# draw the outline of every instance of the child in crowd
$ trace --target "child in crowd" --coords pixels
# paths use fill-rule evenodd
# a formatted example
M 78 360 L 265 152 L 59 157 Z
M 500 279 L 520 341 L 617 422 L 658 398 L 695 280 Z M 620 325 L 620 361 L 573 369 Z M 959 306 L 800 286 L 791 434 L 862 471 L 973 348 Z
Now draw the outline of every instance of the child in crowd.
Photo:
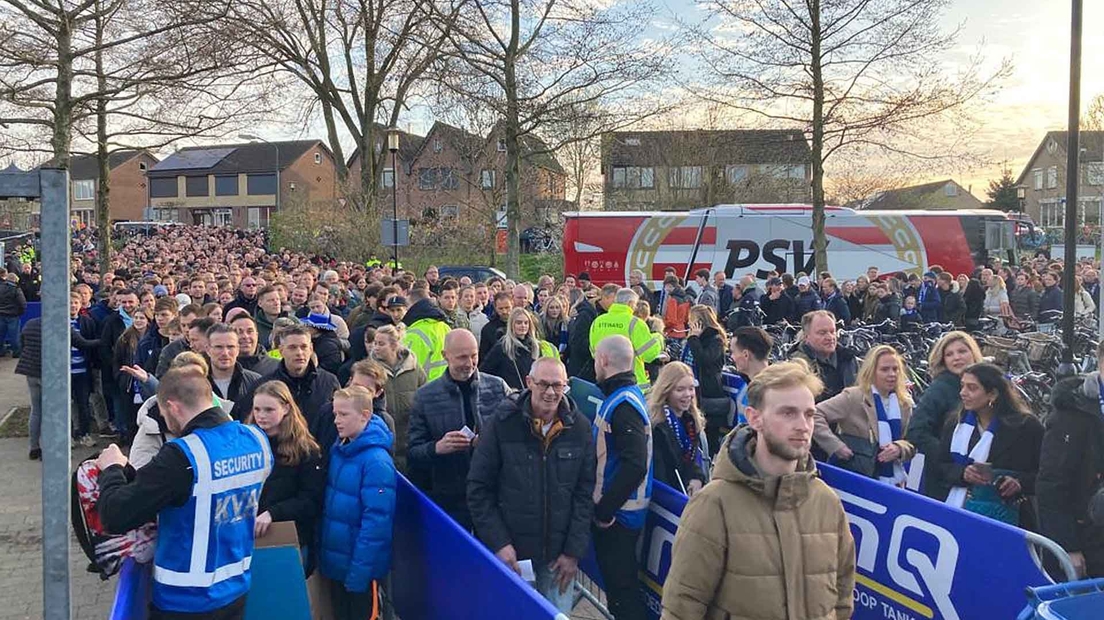
M 909 295 L 905 298 L 900 319 L 900 330 L 906 331 L 919 329 L 923 321 L 917 306 L 917 300 L 913 295 Z
M 392 528 L 395 509 L 396 472 L 390 452 L 394 438 L 383 419 L 372 414 L 375 394 L 365 387 L 355 386 L 336 391 L 333 398 L 334 421 L 339 438 L 330 453 L 319 549 L 319 567 L 322 574 L 332 582 L 330 587 L 334 620 L 364 620 L 379 618 L 379 584 L 390 571 Z

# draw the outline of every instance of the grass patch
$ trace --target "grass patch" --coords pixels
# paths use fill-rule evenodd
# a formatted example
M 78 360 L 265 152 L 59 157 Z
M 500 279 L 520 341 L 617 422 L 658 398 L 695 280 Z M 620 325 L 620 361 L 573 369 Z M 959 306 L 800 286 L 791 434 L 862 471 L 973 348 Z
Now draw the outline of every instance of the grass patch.
M 29 436 L 29 431 L 28 427 L 30 411 L 30 407 L 18 407 L 14 413 L 0 426 L 0 438 L 12 438 L 25 437 Z

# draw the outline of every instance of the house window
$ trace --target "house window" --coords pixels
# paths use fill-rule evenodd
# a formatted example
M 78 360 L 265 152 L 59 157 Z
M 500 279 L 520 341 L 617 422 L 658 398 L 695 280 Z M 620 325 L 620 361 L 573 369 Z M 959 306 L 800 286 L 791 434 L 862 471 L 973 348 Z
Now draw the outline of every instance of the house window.
M 1047 170 L 1047 189 L 1053 189 L 1058 187 L 1058 177 L 1057 166 L 1050 166 Z
M 152 213 L 154 221 L 167 222 L 173 222 L 177 221 L 177 209 L 173 208 L 154 208 Z
M 804 165 L 773 165 L 763 167 L 766 174 L 777 179 L 804 179 Z
M 738 184 L 746 179 L 748 175 L 748 166 L 744 165 L 727 165 L 725 169 L 725 173 L 728 184 L 733 185 Z
M 958 189 L 956 184 L 952 182 L 947 184 L 944 189 L 946 197 L 956 197 L 958 194 Z
M 483 169 L 481 172 L 481 185 L 482 189 L 493 189 L 495 186 L 495 170 Z
M 1054 203 L 1048 203 L 1040 205 L 1040 215 L 1043 227 L 1060 227 L 1064 226 L 1064 205 L 1056 202 Z
M 459 186 L 459 180 L 458 176 L 453 168 L 438 168 L 438 176 L 440 183 L 442 189 L 457 189 Z
M 441 214 L 443 218 L 448 219 L 453 219 L 458 218 L 459 212 L 459 207 L 455 205 L 446 205 L 441 208 Z
M 161 178 L 154 178 L 150 179 L 149 190 L 151 198 L 157 198 L 178 197 L 178 186 L 176 177 L 163 177 Z
M 1033 189 L 1037 191 L 1043 190 L 1044 185 L 1043 184 L 1043 171 L 1040 169 L 1034 169 L 1033 172 Z
M 320 165 L 322 162 L 322 157 L 321 153 L 316 152 L 315 154 L 314 152 L 314 161 L 315 165 Z
M 498 152 L 506 152 L 506 143 L 505 139 L 498 139 L 497 142 L 496 148 Z
M 418 168 L 418 188 L 421 190 L 433 190 L 436 186 L 436 182 L 437 168 Z
M 1085 165 L 1085 184 L 1096 186 L 1104 185 L 1104 162 L 1087 162 Z
M 139 162 L 138 166 L 140 171 L 145 171 L 149 168 L 146 162 Z
M 275 174 L 247 174 L 247 195 L 253 196 L 262 195 L 275 195 L 277 187 Z
M 220 175 L 215 177 L 215 196 L 234 196 L 238 195 L 238 175 Z
M 650 167 L 615 167 L 612 169 L 613 175 L 613 185 L 616 188 L 642 189 L 649 189 L 654 188 L 654 168 Z
M 394 188 L 394 172 L 392 168 L 384 168 L 382 174 L 382 178 L 381 183 L 384 188 Z
M 200 197 L 209 195 L 208 177 L 204 176 L 186 176 L 186 197 Z
M 254 229 L 260 228 L 267 224 L 268 207 L 250 207 L 247 211 L 247 228 Z
M 681 167 L 673 167 L 669 169 L 669 183 L 670 187 L 675 188 L 696 189 L 701 187 L 702 168 L 699 166 L 685 166 Z
M 442 142 L 439 138 L 435 138 L 432 145 L 434 153 L 438 153 L 442 152 L 443 148 Z
M 93 200 L 95 196 L 95 180 L 79 180 L 72 182 L 74 200 L 78 201 L 89 200 Z
M 232 218 L 233 213 L 231 209 L 215 209 L 212 213 L 212 223 L 216 226 L 232 226 L 233 223 Z

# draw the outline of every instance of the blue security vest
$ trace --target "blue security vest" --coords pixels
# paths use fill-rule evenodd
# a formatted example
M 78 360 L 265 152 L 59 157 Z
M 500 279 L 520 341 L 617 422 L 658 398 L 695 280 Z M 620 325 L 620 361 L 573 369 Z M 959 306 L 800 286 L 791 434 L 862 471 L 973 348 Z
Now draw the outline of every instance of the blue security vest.
M 247 593 L 250 582 L 250 566 L 254 542 L 254 525 L 262 487 L 273 466 L 273 459 L 268 439 L 259 428 L 228 421 L 213 428 L 200 429 L 172 441 L 187 457 L 194 471 L 193 494 L 183 506 L 162 508 L 158 516 L 158 538 L 154 560 L 152 599 L 155 607 L 163 611 L 206 612 L 226 606 Z
M 647 445 L 647 474 L 616 514 L 616 520 L 629 529 L 639 529 L 643 527 L 653 488 L 652 437 L 651 427 L 643 394 L 638 386 L 630 385 L 617 390 L 604 399 L 595 416 L 593 428 L 597 460 L 597 472 L 594 498 L 595 504 L 601 499 L 606 481 L 614 478 L 620 466 L 620 452 L 612 432 L 610 419 L 614 410 L 622 403 L 629 403 L 641 416 L 644 422 Z

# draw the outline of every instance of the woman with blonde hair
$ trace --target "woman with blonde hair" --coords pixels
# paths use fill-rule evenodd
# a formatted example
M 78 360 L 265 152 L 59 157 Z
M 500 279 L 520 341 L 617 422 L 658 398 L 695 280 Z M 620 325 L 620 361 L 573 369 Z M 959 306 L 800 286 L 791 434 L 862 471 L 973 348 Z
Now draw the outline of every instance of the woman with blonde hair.
M 698 398 L 707 420 L 706 430 L 710 451 L 714 452 L 718 449 L 725 430 L 731 424 L 735 403 L 724 389 L 722 377 L 723 366 L 726 362 L 727 338 L 724 328 L 719 324 L 714 308 L 703 305 L 696 305 L 690 308 L 688 324 L 689 334 L 682 352 L 681 361 L 691 367 L 698 384 Z
M 983 360 L 979 345 L 968 333 L 956 330 L 946 333 L 935 343 L 929 356 L 928 371 L 933 380 L 915 404 L 905 437 L 925 457 L 923 478 L 924 494 L 940 501 L 945 500 L 948 489 L 939 478 L 937 463 L 940 457 L 940 436 L 948 416 L 957 412 L 961 406 L 960 390 L 962 373 L 970 366 Z
M 514 308 L 510 313 L 505 335 L 492 347 L 486 358 L 480 364 L 480 371 L 500 377 L 513 389 L 520 390 L 525 388 L 525 378 L 528 374 L 534 360 L 549 352 L 551 345 L 543 342 L 538 335 L 538 322 L 532 314 L 524 308 Z
M 1095 303 L 1091 295 L 1083 286 L 1083 278 L 1079 275 L 1075 275 L 1074 280 L 1074 303 L 1073 307 L 1075 316 L 1082 316 L 1091 314 L 1095 311 L 1096 307 Z
M 706 422 L 696 404 L 695 381 L 691 368 L 680 362 L 672 362 L 661 370 L 648 395 L 647 403 L 649 416 L 653 432 L 653 469 L 655 479 L 690 496 L 702 488 L 709 476 L 706 448 L 703 444 L 703 432 L 706 427 Z
M 994 275 L 990 277 L 989 284 L 985 292 L 984 305 L 984 311 L 985 315 L 995 317 L 1012 317 L 1013 315 L 1005 282 L 999 275 Z
M 906 478 L 902 463 L 912 458 L 915 453 L 914 445 L 903 439 L 911 414 L 913 402 L 907 387 L 904 361 L 895 349 L 888 345 L 877 345 L 868 352 L 857 374 L 857 385 L 845 388 L 841 393 L 818 404 L 814 417 L 814 442 L 828 455 L 833 463 L 850 470 L 895 486 L 903 486 Z
M 315 563 L 309 543 L 313 540 L 315 520 L 320 514 L 326 483 L 325 469 L 321 460 L 321 449 L 308 430 L 308 426 L 288 387 L 282 381 L 274 380 L 262 384 L 254 391 L 253 408 L 249 415 L 251 422 L 260 428 L 269 439 L 274 460 L 273 469 L 264 484 L 258 504 L 255 530 L 256 536 L 264 536 L 272 522 L 294 521 L 302 549 L 305 571 L 309 576 Z
M 557 347 L 557 349 L 561 355 L 567 350 L 568 340 L 568 302 L 562 297 L 558 295 L 553 295 L 546 300 L 540 313 L 540 325 L 543 338 Z

